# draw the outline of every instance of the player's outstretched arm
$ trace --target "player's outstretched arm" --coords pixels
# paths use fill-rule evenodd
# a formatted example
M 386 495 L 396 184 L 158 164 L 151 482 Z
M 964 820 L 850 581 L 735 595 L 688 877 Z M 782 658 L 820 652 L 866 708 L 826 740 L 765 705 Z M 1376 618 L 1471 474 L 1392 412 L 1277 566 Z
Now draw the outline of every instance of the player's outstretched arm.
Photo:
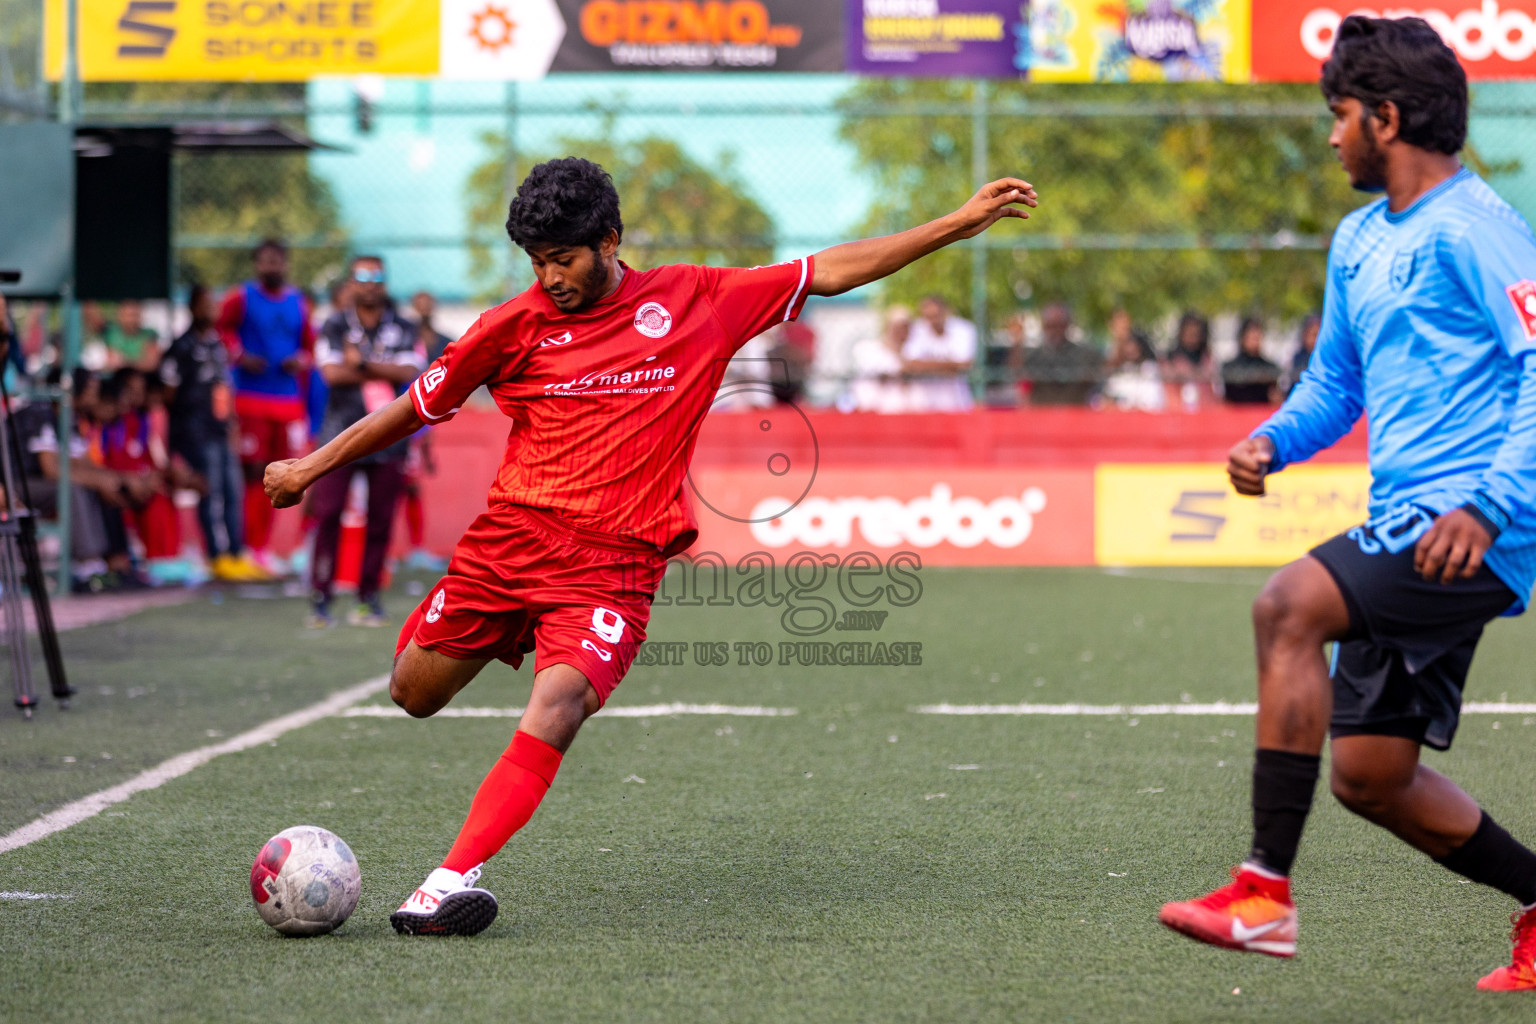
M 324 475 L 383 449 L 413 434 L 424 425 L 408 395 L 402 395 L 383 408 L 361 419 L 318 450 L 304 458 L 270 463 L 265 471 L 264 482 L 265 493 L 275 508 L 289 507 L 298 503 L 307 488 Z
M 957 241 L 975 236 L 999 220 L 1007 218 L 1027 219 L 1029 215 L 1023 207 L 1038 206 L 1036 191 L 1028 182 L 1015 178 L 1003 178 L 985 185 L 967 202 L 955 212 L 898 234 L 840 244 L 815 254 L 811 294 L 823 296 L 836 295 L 887 277 L 919 259 Z

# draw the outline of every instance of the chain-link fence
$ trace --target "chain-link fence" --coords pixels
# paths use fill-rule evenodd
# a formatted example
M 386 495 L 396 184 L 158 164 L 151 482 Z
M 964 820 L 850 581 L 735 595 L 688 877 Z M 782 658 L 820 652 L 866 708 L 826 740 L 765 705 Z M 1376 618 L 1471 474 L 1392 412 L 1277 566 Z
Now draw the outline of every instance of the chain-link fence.
M 568 152 L 592 157 L 612 170 L 624 201 L 626 259 L 639 267 L 674 261 L 751 264 L 801 255 L 858 235 L 898 229 L 950 210 L 986 179 L 1010 173 L 1031 179 L 1043 202 L 1030 224 L 1006 224 L 844 301 L 816 304 L 807 319 L 818 335 L 808 386 L 813 400 L 858 405 L 848 382 L 879 370 L 884 309 L 895 304 L 913 312 L 931 295 L 980 327 L 974 390 L 1002 404 L 1016 401 L 1015 379 L 1066 375 L 1101 396 L 1110 377 L 1142 373 L 1146 354 L 1166 355 L 1184 313 L 1206 318 L 1210 343 L 1199 373 L 1219 381 L 1219 364 L 1237 355 L 1239 321 L 1253 315 L 1267 331 L 1258 351 L 1286 365 L 1304 317 L 1320 305 L 1328 232 L 1363 197 L 1350 190 L 1327 148 L 1328 114 L 1312 86 L 1068 85 L 776 75 L 573 75 L 509 84 L 398 80 L 325 80 L 303 85 L 91 85 L 85 89 L 84 120 L 91 123 L 274 122 L 303 133 L 322 148 L 274 155 L 181 153 L 174 164 L 174 242 L 177 280 L 223 287 L 246 276 L 250 246 L 265 236 L 281 236 L 293 247 L 295 277 L 323 303 L 349 252 L 383 255 L 397 296 L 428 290 L 444 301 L 443 328 L 451 330 L 532 279 L 501 230 L 509 192 L 534 161 Z M 1528 217 L 1536 217 L 1536 83 L 1477 85 L 1468 160 Z M 26 58 L 24 19 L 8 19 L 0 51 L 0 89 L 12 117 L 40 116 L 54 103 Z M 1035 355 L 1047 309 L 1071 316 L 1065 337 L 1088 344 L 1100 358 L 1054 361 Z M 1118 401 L 1149 407 L 1159 403 L 1128 383 Z M 1117 309 L 1126 311 L 1113 338 L 1108 327 Z

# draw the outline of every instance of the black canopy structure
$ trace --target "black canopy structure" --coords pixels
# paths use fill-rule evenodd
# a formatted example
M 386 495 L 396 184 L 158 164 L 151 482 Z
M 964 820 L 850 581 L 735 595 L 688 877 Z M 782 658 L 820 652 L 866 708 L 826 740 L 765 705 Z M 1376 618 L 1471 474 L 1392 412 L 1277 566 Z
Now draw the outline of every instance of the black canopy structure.
M 85 125 L 75 128 L 75 256 L 76 296 L 81 299 L 169 298 L 172 273 L 172 152 L 209 153 L 223 152 L 264 153 L 326 149 L 297 128 L 271 121 L 229 121 L 147 125 Z

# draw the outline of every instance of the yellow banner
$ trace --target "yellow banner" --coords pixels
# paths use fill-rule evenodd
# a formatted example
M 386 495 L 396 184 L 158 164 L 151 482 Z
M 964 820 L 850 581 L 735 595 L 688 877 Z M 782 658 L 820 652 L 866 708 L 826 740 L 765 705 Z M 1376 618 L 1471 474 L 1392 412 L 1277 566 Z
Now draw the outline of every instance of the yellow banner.
M 1291 467 L 1269 478 L 1266 496 L 1254 499 L 1233 493 L 1223 466 L 1216 464 L 1103 464 L 1095 470 L 1095 557 L 1098 565 L 1248 566 L 1284 564 L 1303 555 L 1312 547 L 1364 521 L 1368 516 L 1370 477 L 1368 467 L 1360 464 Z
M 1030 4 L 1028 75 L 1031 80 L 1084 82 L 1249 81 L 1251 65 L 1251 0 L 1037 0 Z
M 439 0 L 78 0 L 81 78 L 88 81 L 303 81 L 315 76 L 371 74 L 432 75 L 438 71 Z M 65 0 L 46 0 L 46 71 L 53 81 L 62 77 L 65 35 Z

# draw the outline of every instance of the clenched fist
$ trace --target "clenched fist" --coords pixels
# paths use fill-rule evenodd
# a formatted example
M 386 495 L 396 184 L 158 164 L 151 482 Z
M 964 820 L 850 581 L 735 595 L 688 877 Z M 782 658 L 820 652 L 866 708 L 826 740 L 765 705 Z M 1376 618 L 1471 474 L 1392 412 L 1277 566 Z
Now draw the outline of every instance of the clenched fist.
M 298 504 L 307 485 L 302 481 L 296 467 L 299 460 L 284 460 L 269 463 L 266 468 L 263 481 L 265 494 L 275 509 L 287 508 Z
M 1227 471 L 1232 484 L 1237 493 L 1250 496 L 1261 496 L 1265 494 L 1265 477 L 1274 458 L 1274 444 L 1268 437 L 1262 436 L 1246 438 L 1230 448 Z

